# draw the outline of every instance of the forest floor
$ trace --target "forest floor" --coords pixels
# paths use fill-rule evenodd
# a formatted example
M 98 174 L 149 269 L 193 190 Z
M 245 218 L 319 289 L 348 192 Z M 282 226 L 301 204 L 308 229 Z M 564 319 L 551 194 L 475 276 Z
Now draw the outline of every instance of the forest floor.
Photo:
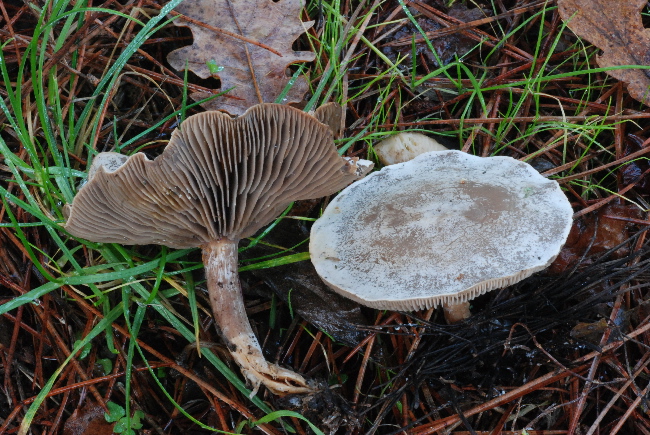
M 218 337 L 211 316 L 199 250 L 93 243 L 71 237 L 63 228 L 63 206 L 70 203 L 85 176 L 88 157 L 102 151 L 159 155 L 182 118 L 203 111 L 194 98 L 219 94 L 221 65 L 215 61 L 208 79 L 172 68 L 167 54 L 192 42 L 193 32 L 168 21 L 169 6 L 157 0 L 5 0 L 0 2 L 0 110 L 0 194 L 0 434 L 112 433 L 173 434 L 228 433 L 473 434 L 650 434 L 650 303 L 650 241 L 647 236 L 650 187 L 650 111 L 596 63 L 600 50 L 577 37 L 561 19 L 556 1 L 498 0 L 479 4 L 469 1 L 311 0 L 301 12 L 302 22 L 316 21 L 293 45 L 294 50 L 315 52 L 315 60 L 289 67 L 298 80 L 306 73 L 305 91 L 294 105 L 308 110 L 332 100 L 346 107 L 345 127 L 337 145 L 344 155 L 375 160 L 374 144 L 398 131 L 416 131 L 435 137 L 449 147 L 480 156 L 509 156 L 527 162 L 546 177 L 557 180 L 574 209 L 574 225 L 567 244 L 551 267 L 515 285 L 473 299 L 470 319 L 448 326 L 438 308 L 420 312 L 378 311 L 329 295 L 307 259 L 309 228 L 322 211 L 327 200 L 299 201 L 262 236 L 241 241 L 241 268 L 247 311 L 268 358 L 320 382 L 325 392 L 305 397 L 273 397 L 263 387 L 254 398 Z M 211 101 L 238 101 L 227 93 Z M 270 19 L 260 27 L 283 27 Z

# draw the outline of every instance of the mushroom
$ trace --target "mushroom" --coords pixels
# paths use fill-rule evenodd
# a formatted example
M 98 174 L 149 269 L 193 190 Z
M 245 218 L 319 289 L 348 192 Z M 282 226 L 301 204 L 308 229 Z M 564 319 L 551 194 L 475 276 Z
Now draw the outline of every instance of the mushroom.
M 279 215 L 292 201 L 322 197 L 335 192 L 364 175 L 372 167 L 338 156 L 329 127 L 312 116 L 293 108 L 272 104 L 261 104 L 253 107 L 237 119 L 216 111 L 202 113 L 188 118 L 173 134 L 163 153 L 152 161 L 140 152 L 125 160 L 115 153 L 101 153 L 89 171 L 92 177 L 78 192 L 67 212 L 66 230 L 72 235 L 97 242 L 129 244 L 157 244 L 177 248 L 201 247 L 210 300 L 216 324 L 234 359 L 252 385 L 254 394 L 262 383 L 275 394 L 304 393 L 313 390 L 301 375 L 266 361 L 246 315 L 238 273 L 238 241 L 252 235 Z
M 365 305 L 378 309 L 411 310 L 427 309 L 442 304 L 455 305 L 472 299 L 488 291 L 513 284 L 548 266 L 558 254 L 569 233 L 572 221 L 572 208 L 556 181 L 545 179 L 529 165 L 509 157 L 477 157 L 457 151 L 428 152 L 408 162 L 388 166 L 343 190 L 329 205 L 312 227 L 310 245 L 312 262 L 321 278 L 334 290 Z
M 411 160 L 421 154 L 432 151 L 445 151 L 449 148 L 447 148 L 436 140 L 420 133 L 410 132 L 402 132 L 384 139 L 373 147 L 380 161 L 384 165 L 390 165 Z
M 329 126 L 333 133 L 335 139 L 339 139 L 341 136 L 341 131 L 343 126 L 344 108 L 340 105 L 333 102 L 329 102 L 319 107 L 314 111 L 313 116 L 321 122 Z
M 400 132 L 381 141 L 373 147 L 376 154 L 380 162 L 385 166 L 409 161 L 424 153 L 434 151 L 445 151 L 449 149 L 438 142 L 438 141 L 423 134 L 414 132 Z M 450 305 L 446 303 L 441 304 L 446 321 L 450 324 L 459 322 L 471 316 L 470 306 L 469 302 L 463 302 Z

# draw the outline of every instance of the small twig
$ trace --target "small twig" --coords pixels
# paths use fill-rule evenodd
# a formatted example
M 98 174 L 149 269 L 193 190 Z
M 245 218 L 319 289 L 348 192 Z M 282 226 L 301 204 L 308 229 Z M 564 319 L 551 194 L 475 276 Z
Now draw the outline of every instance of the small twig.
M 363 358 L 361 365 L 358 372 L 357 380 L 355 384 L 354 395 L 353 393 L 352 403 L 357 404 L 360 396 L 362 384 L 364 379 L 368 363 L 372 350 L 375 340 L 375 336 L 373 335 L 368 342 Z

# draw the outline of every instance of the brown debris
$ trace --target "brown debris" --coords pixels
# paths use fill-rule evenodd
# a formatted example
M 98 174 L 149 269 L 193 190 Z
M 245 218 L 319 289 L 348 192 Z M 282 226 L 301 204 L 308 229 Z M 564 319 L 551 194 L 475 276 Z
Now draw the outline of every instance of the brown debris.
M 401 59 L 400 68 L 407 72 L 417 60 L 412 59 L 413 52 L 411 42 L 416 38 L 415 55 L 425 57 L 435 67 L 447 65 L 456 58 L 461 58 L 474 47 L 475 43 L 471 38 L 463 35 L 450 35 L 440 38 L 435 38 L 430 41 L 436 53 L 432 53 L 427 43 L 421 40 L 421 32 L 412 21 L 404 18 L 404 24 L 392 34 L 390 39 L 383 41 L 382 51 L 394 62 Z M 468 22 L 483 18 L 490 15 L 489 9 L 469 8 L 465 5 L 456 3 L 447 11 L 448 15 L 462 22 Z M 444 25 L 431 17 L 419 13 L 418 9 L 419 5 L 417 3 L 411 6 L 411 13 L 416 17 L 415 21 L 421 30 L 426 33 L 431 33 L 444 29 Z M 399 17 L 406 17 L 406 14 L 400 14 Z
M 622 182 L 626 185 L 635 185 L 635 189 L 639 192 L 645 195 L 650 195 L 650 178 L 643 175 L 650 169 L 649 161 L 644 158 L 632 160 L 622 168 Z M 647 149 L 650 144 L 649 142 L 633 134 L 629 134 L 625 142 L 624 155 L 629 156 Z

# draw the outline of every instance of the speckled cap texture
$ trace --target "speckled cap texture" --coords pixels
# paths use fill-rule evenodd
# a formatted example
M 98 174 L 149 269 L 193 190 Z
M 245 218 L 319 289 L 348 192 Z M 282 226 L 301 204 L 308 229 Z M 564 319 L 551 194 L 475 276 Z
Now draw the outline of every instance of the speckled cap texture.
M 359 168 L 355 160 L 341 158 L 337 153 L 330 128 L 316 118 L 291 107 L 273 104 L 263 104 L 252 107 L 240 117 L 234 118 L 222 112 L 210 111 L 189 117 L 173 134 L 163 153 L 152 161 L 140 152 L 127 158 L 115 153 L 101 153 L 89 171 L 89 181 L 80 190 L 66 211 L 68 219 L 65 227 L 72 235 L 94 241 L 128 244 L 159 244 L 177 248 L 195 247 L 223 238 L 234 240 L 250 236 L 280 214 L 292 201 L 316 198 L 334 193 L 364 175 L 371 167 Z
M 428 152 L 410 161 L 386 167 L 345 189 L 330 203 L 320 219 L 313 225 L 310 244 L 312 261 L 319 275 L 334 290 L 365 305 L 380 309 L 412 310 L 429 308 L 444 303 L 453 304 L 467 301 L 490 290 L 513 284 L 545 268 L 555 259 L 568 236 L 572 223 L 572 208 L 557 182 L 545 178 L 529 165 L 509 157 L 478 157 L 457 151 Z

